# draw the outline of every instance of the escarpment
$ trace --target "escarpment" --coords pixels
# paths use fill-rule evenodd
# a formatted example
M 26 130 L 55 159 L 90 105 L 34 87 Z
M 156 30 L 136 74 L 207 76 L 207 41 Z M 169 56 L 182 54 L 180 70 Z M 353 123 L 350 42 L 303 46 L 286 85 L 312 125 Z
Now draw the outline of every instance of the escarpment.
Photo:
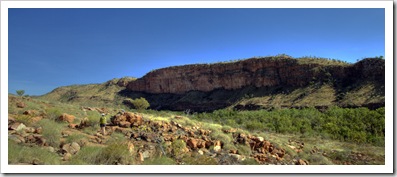
M 249 86 L 262 87 L 274 87 L 278 86 L 293 87 L 300 87 L 308 85 L 312 82 L 323 81 L 330 81 L 347 82 L 353 80 L 362 80 L 369 79 L 382 80 L 382 75 L 384 80 L 384 60 L 370 59 L 356 64 L 336 65 L 322 65 L 318 63 L 301 63 L 298 59 L 288 58 L 280 58 L 276 59 L 269 57 L 267 58 L 256 58 L 230 63 L 206 64 L 189 65 L 172 67 L 160 69 L 153 71 L 141 78 L 128 84 L 127 89 L 131 91 L 136 91 L 157 94 L 163 93 L 182 94 L 191 91 L 196 91 L 209 92 L 218 89 L 232 90 L 239 89 Z

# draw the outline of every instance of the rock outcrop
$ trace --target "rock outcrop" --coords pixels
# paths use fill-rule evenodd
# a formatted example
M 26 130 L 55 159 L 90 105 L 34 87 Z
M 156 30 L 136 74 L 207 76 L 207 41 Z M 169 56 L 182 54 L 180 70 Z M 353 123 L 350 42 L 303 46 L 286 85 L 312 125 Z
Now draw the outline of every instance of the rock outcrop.
M 362 106 L 375 108 L 384 106 L 384 96 L 365 102 L 360 102 L 348 103 L 349 97 L 358 97 L 353 94 L 358 93 L 361 88 L 370 87 L 374 88 L 366 93 L 371 94 L 384 95 L 385 64 L 383 59 L 371 58 L 362 60 L 354 64 L 331 62 L 327 63 L 327 60 L 316 60 L 303 62 L 299 59 L 294 59 L 287 56 L 279 57 L 255 58 L 229 63 L 205 64 L 179 66 L 171 67 L 155 70 L 136 80 L 129 82 L 125 90 L 119 93 L 123 96 L 134 98 L 145 97 L 149 102 L 152 109 L 164 109 L 181 111 L 188 109 L 200 112 L 221 109 L 231 105 L 237 101 L 242 99 L 245 95 L 253 95 L 253 97 L 260 97 L 278 94 L 290 94 L 294 89 L 313 87 L 312 91 L 299 96 L 294 96 L 298 100 L 318 90 L 315 86 L 330 85 L 331 89 L 328 93 L 334 97 L 328 99 L 330 103 L 326 106 L 333 104 L 343 107 Z M 269 105 L 253 105 L 250 107 L 245 107 L 241 109 L 256 109 L 273 105 L 269 101 Z M 311 102 L 308 106 L 324 106 L 324 104 Z M 284 105 L 288 107 L 299 107 L 303 105 L 299 104 L 295 105 L 290 101 L 290 105 Z
M 240 89 L 247 86 L 264 87 L 272 87 L 281 85 L 286 86 L 303 86 L 307 85 L 314 79 L 327 79 L 327 77 L 331 77 L 336 80 L 341 80 L 354 78 L 367 79 L 369 75 L 373 78 L 378 79 L 384 78 L 384 60 L 376 59 L 370 59 L 364 60 L 353 65 L 341 66 L 343 65 L 323 65 L 316 63 L 300 63 L 299 60 L 287 57 L 274 59 L 270 57 L 268 58 L 255 58 L 232 63 L 190 65 L 171 67 L 156 70 L 151 72 L 139 79 L 131 82 L 127 85 L 127 89 L 134 91 L 138 91 L 150 93 L 165 93 L 182 94 L 191 91 L 199 91 L 208 92 L 217 89 L 225 89 L 227 90 Z

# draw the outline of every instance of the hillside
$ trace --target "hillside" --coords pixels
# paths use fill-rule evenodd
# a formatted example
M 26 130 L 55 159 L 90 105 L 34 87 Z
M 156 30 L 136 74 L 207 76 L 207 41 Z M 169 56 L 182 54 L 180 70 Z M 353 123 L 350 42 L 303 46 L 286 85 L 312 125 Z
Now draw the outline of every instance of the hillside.
M 176 66 L 155 70 L 136 80 L 127 81 L 120 85 L 110 81 L 103 84 L 79 86 L 61 87 L 41 97 L 48 100 L 95 105 L 103 104 L 108 105 L 120 105 L 124 98 L 135 98 L 144 97 L 150 102 L 151 109 L 162 110 L 174 110 L 178 111 L 189 110 L 200 112 L 211 111 L 228 107 L 240 110 L 313 107 L 326 108 L 330 106 L 351 107 L 366 107 L 374 109 L 384 106 L 384 86 L 385 72 L 383 59 L 373 58 L 364 59 L 354 64 L 347 63 L 336 60 L 331 60 L 319 58 L 301 58 L 295 59 L 285 55 L 272 57 L 256 58 L 223 63 L 187 65 L 183 66 Z
M 188 115 L 180 112 L 149 111 L 140 111 L 129 109 L 124 113 L 119 113 L 120 109 L 112 107 L 83 107 L 73 104 L 45 101 L 29 97 L 22 97 L 9 95 L 8 134 L 8 163 L 15 165 L 154 165 L 285 165 L 366 165 L 385 164 L 384 133 L 384 108 L 374 111 L 366 109 L 352 109 L 336 108 L 324 114 L 314 109 L 300 110 L 289 110 L 270 112 L 264 111 L 218 112 L 211 114 Z M 100 113 L 105 113 L 107 118 L 106 137 L 99 132 L 99 121 Z M 217 121 L 231 119 L 239 124 L 235 126 L 229 126 Z M 269 118 L 269 113 L 272 120 L 259 123 L 258 119 Z M 299 124 L 291 125 L 291 119 Z M 334 117 L 341 117 L 341 120 L 335 120 Z M 340 126 L 334 126 L 337 121 Z M 276 128 L 274 133 L 271 127 Z M 240 121 L 247 118 L 251 120 Z M 326 121 L 321 123 L 322 118 Z

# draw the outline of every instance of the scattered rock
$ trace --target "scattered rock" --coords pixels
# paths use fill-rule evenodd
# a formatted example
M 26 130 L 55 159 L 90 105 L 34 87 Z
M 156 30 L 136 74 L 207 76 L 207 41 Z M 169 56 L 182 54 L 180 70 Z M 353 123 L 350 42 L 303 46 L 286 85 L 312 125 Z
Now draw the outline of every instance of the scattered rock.
M 219 145 L 213 147 L 215 148 L 213 149 L 215 152 L 219 152 L 221 150 L 221 146 L 217 146 Z
M 28 110 L 22 113 L 25 115 L 33 116 L 37 114 L 37 111 L 35 110 Z
M 74 129 L 78 128 L 79 125 L 77 124 L 69 124 L 68 127 Z
M 58 120 L 63 121 L 70 123 L 72 123 L 74 121 L 75 117 L 75 116 L 64 113 L 58 118 Z
M 26 106 L 27 105 L 23 102 L 17 102 L 16 105 L 18 108 L 25 108 Z
M 72 143 L 71 143 L 63 145 L 62 149 L 64 152 L 65 153 L 76 154 L 80 149 L 80 145 L 78 143 L 74 142 Z
M 42 127 L 39 127 L 35 129 L 35 133 L 37 134 L 41 134 L 43 130 L 42 131 Z
M 126 128 L 130 128 L 131 127 L 131 123 L 127 121 L 121 121 L 119 124 L 120 127 Z
M 69 161 L 72 156 L 72 154 L 70 153 L 65 153 L 63 156 L 63 160 L 65 161 Z
M 205 153 L 201 150 L 198 150 L 198 152 L 201 156 L 202 155 Z
M 12 124 L 11 124 L 8 129 L 10 130 L 14 130 L 19 131 L 24 129 L 27 127 L 22 123 L 16 122 Z
M 35 132 L 35 128 L 31 127 L 25 127 L 24 131 L 27 133 L 34 133 Z
M 188 139 L 186 143 L 188 147 L 189 147 L 194 150 L 195 149 L 197 149 L 197 140 L 192 138 Z
M 298 165 L 309 165 L 309 164 L 306 160 L 300 159 L 298 160 L 297 160 L 295 164 Z

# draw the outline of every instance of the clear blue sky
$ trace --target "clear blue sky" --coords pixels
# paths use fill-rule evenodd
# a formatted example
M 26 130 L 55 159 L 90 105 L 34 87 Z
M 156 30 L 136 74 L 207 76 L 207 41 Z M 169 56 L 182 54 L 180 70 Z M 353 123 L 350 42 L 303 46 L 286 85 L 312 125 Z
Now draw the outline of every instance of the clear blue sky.
M 9 9 L 9 20 L 8 24 L 9 34 L 9 92 L 14 94 L 17 89 L 24 89 L 28 95 L 41 95 L 49 92 L 57 87 L 75 84 L 101 83 L 114 78 L 120 78 L 125 76 L 140 77 L 152 70 L 169 66 L 200 63 L 209 63 L 261 56 L 275 55 L 284 53 L 294 57 L 311 56 L 340 59 L 353 63 L 362 58 L 384 55 L 385 51 L 385 24 L 384 9 Z

